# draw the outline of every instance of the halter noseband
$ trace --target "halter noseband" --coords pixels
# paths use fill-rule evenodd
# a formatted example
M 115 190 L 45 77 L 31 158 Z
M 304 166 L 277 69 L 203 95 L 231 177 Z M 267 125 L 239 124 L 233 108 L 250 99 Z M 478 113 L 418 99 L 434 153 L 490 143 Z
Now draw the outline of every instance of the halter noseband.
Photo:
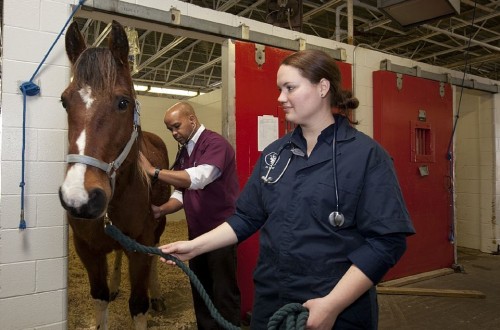
M 116 173 L 118 169 L 122 164 L 127 157 L 133 145 L 137 139 L 138 133 L 138 128 L 140 125 L 140 105 L 138 101 L 139 100 L 135 100 L 134 117 L 134 121 L 133 130 L 130 138 L 123 150 L 117 158 L 113 161 L 109 163 L 104 162 L 100 160 L 90 156 L 78 154 L 68 154 L 66 160 L 67 163 L 78 163 L 92 166 L 98 168 L 102 170 L 107 174 L 110 179 L 111 186 L 112 190 L 112 195 L 114 194 L 115 186 Z

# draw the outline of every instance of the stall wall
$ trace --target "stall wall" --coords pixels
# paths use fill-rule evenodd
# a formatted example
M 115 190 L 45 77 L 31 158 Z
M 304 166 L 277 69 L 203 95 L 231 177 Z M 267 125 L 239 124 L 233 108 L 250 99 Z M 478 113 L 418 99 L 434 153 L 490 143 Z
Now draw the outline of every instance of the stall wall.
M 455 148 L 456 155 L 455 160 L 455 212 L 457 239 L 458 246 L 476 249 L 486 252 L 491 252 L 497 249 L 495 226 L 495 153 L 493 97 L 489 94 L 463 89 L 457 88 L 456 96 L 455 109 L 459 119 L 456 127 Z
M 40 72 L 33 80 L 42 88 L 39 96 L 28 96 L 26 110 L 25 215 L 27 229 L 20 231 L 18 227 L 20 220 L 22 152 L 23 98 L 19 91 L 20 82 L 29 81 L 47 51 L 71 13 L 70 1 L 27 1 L 5 0 L 3 14 L 2 108 L 1 195 L 0 236 L 0 329 L 65 329 L 67 317 L 67 280 L 68 230 L 63 210 L 59 203 L 58 190 L 64 174 L 67 135 L 66 113 L 60 104 L 60 96 L 69 81 L 70 71 L 62 42 L 57 43 Z

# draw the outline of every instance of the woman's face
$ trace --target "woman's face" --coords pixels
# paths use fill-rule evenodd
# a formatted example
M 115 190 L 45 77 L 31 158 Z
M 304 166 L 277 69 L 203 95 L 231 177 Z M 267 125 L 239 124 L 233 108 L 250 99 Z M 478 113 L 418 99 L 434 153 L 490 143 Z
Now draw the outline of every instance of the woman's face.
M 323 108 L 324 104 L 323 99 L 321 95 L 326 93 L 323 89 L 322 84 L 314 84 L 301 75 L 300 71 L 295 67 L 287 65 L 281 65 L 277 74 L 277 85 L 280 92 L 278 100 L 281 104 L 286 115 L 286 119 L 291 122 L 300 125 L 306 124 L 310 123 Z

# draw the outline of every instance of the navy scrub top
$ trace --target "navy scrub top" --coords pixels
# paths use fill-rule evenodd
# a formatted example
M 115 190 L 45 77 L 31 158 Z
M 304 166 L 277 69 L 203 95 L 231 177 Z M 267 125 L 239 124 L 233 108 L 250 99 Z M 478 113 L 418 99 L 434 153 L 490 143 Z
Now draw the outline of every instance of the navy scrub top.
M 306 151 L 306 143 L 300 127 L 269 145 L 262 153 L 236 204 L 236 213 L 227 220 L 241 242 L 260 229 L 259 258 L 254 277 L 257 292 L 260 286 L 275 288 L 282 300 L 301 299 L 300 303 L 328 294 L 351 264 L 355 265 L 376 284 L 399 259 L 406 249 L 406 236 L 415 232 L 403 199 L 392 160 L 387 153 L 377 142 L 351 126 L 347 119 L 336 115 L 336 122 L 322 131 L 314 148 L 308 158 Z M 329 213 L 338 209 L 345 217 L 345 223 L 337 228 L 329 223 Z M 338 192 L 338 202 L 334 183 L 333 146 L 335 132 L 337 141 L 335 145 Z M 268 176 L 272 182 L 281 175 L 280 179 L 274 184 L 262 182 L 271 166 Z M 275 274 L 270 277 L 267 267 L 272 267 Z

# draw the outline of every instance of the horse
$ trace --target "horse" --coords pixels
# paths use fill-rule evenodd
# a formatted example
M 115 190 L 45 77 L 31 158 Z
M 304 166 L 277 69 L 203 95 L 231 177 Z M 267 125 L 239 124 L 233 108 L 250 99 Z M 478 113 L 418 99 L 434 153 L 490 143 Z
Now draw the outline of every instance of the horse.
M 105 234 L 104 225 L 109 221 L 126 235 L 144 245 L 149 246 L 157 244 L 166 224 L 166 216 L 155 220 L 150 204 L 161 205 L 169 199 L 170 186 L 160 181 L 153 182 L 141 166 L 139 159 L 140 151 L 158 168 L 169 168 L 169 162 L 166 146 L 159 136 L 141 130 L 139 119 L 139 108 L 134 89 L 128 61 L 129 45 L 123 26 L 113 20 L 107 47 L 87 47 L 75 21 L 69 26 L 65 38 L 66 53 L 72 65 L 72 80 L 61 95 L 61 102 L 67 113 L 68 125 L 68 150 L 66 174 L 59 191 L 60 202 L 66 211 L 69 224 L 72 230 L 75 249 L 87 272 L 90 284 L 90 294 L 94 301 L 96 329 L 108 329 L 108 305 L 114 294 L 108 285 L 107 255 L 111 252 L 121 250 L 120 244 Z M 129 261 L 130 294 L 129 301 L 129 310 L 136 329 L 146 329 L 150 301 L 147 290 L 154 286 L 149 277 L 155 278 L 156 273 L 150 269 L 158 259 L 143 253 L 124 251 Z M 159 292 L 151 294 L 153 299 L 159 297 Z

